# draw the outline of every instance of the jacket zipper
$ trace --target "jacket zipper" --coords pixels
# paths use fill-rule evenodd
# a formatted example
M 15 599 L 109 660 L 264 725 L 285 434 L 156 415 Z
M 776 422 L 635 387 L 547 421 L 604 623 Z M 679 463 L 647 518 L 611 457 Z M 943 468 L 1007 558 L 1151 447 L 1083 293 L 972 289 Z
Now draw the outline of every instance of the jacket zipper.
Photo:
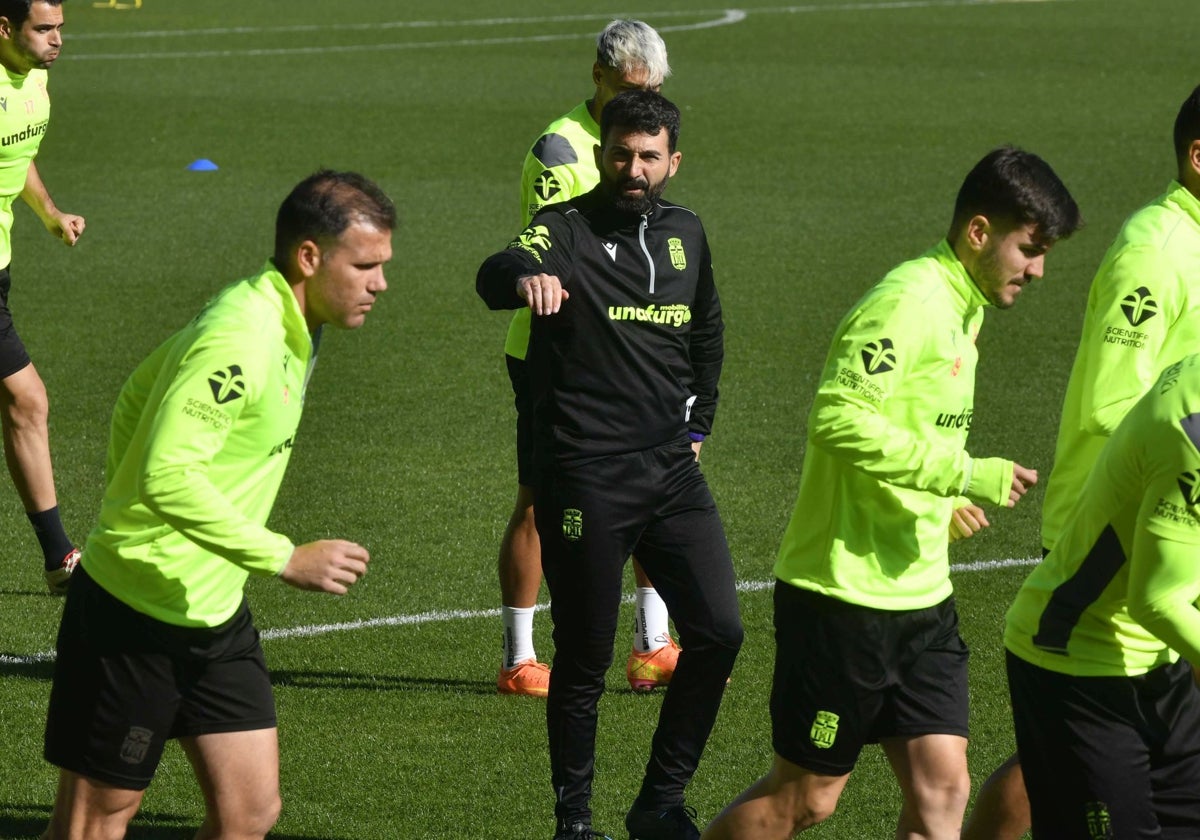
M 648 215 L 642 215 L 639 227 L 639 242 L 641 249 L 647 260 L 649 271 L 649 294 L 655 294 L 655 287 L 656 275 L 654 262 L 646 244 L 645 237 L 645 233 L 648 226 Z

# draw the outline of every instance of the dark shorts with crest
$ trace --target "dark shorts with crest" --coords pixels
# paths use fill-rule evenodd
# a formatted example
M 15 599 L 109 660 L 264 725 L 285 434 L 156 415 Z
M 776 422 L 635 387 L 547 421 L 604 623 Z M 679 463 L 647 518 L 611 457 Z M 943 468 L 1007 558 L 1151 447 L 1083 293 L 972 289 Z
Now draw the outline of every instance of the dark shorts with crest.
M 774 596 L 776 640 L 776 662 L 770 703 L 774 752 L 789 762 L 818 773 L 841 776 L 852 771 L 863 745 L 889 738 L 941 734 L 968 736 L 967 648 L 960 636 L 953 597 L 925 609 L 897 611 L 861 607 L 776 580 Z
M 1191 667 L 1182 660 L 1137 676 L 1073 676 L 1043 669 L 1007 652 L 1007 671 L 1019 757 L 1031 807 L 1034 839 L 1095 840 L 1110 838 L 1200 838 L 1200 698 Z
M 61 768 L 126 789 L 145 790 L 153 777 L 167 739 L 276 727 L 276 719 L 270 682 L 257 631 L 245 600 L 231 619 L 213 628 L 182 627 L 158 621 L 127 606 L 96 583 L 80 565 L 72 577 L 60 627 L 44 745 L 45 760 Z

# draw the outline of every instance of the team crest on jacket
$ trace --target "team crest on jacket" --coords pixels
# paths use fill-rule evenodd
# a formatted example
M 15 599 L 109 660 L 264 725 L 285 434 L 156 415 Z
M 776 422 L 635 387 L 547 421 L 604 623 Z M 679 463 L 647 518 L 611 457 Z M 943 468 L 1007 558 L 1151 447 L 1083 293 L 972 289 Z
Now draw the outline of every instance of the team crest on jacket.
M 217 404 L 225 404 L 242 397 L 246 389 L 246 384 L 242 370 L 239 365 L 231 365 L 227 369 L 215 371 L 210 376 L 208 381 L 214 398 Z
M 867 344 L 861 352 L 864 367 L 867 374 L 872 375 L 888 372 L 893 370 L 897 360 L 892 341 L 886 337 Z
M 813 745 L 821 749 L 827 749 L 832 747 L 836 738 L 839 720 L 839 716 L 831 712 L 825 711 L 818 711 L 810 731 L 810 739 Z
M 1149 289 L 1142 286 L 1122 299 L 1120 306 L 1124 314 L 1131 326 L 1137 327 L 1157 314 L 1158 304 L 1153 298 Z
M 577 509 L 568 508 L 563 510 L 562 528 L 564 539 L 571 542 L 579 541 L 582 537 L 582 512 Z
M 672 265 L 677 270 L 682 271 L 686 269 L 687 265 L 686 256 L 681 239 L 677 237 L 672 237 L 668 239 L 668 247 Z

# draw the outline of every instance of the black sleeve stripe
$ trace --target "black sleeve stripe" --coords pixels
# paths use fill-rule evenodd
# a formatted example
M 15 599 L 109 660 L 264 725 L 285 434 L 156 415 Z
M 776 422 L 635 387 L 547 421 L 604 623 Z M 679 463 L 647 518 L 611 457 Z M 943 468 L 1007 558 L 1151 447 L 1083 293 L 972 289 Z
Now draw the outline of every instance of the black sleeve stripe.
M 560 135 L 554 134 L 546 134 L 539 138 L 532 149 L 532 153 L 546 168 L 550 168 L 561 165 L 578 163 L 578 157 L 574 149 L 568 141 Z

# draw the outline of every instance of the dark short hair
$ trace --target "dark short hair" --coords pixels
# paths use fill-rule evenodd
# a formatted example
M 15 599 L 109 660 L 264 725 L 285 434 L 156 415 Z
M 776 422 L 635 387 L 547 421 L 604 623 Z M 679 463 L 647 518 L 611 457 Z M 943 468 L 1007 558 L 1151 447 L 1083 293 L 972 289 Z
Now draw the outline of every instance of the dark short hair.
M 1066 238 L 1082 226 L 1082 217 L 1076 203 L 1065 186 L 1049 165 L 1036 155 L 1011 146 L 1003 146 L 992 151 L 979 161 L 966 177 L 957 196 L 950 233 L 952 241 L 970 219 L 979 214 L 1001 227 L 1035 226 L 1039 238 L 1053 241 Z
M 14 29 L 21 29 L 30 13 L 31 7 L 34 0 L 0 0 L 0 16 L 7 18 Z M 53 7 L 61 6 L 64 0 L 41 0 Z
M 1177 160 L 1181 173 L 1185 164 L 1191 144 L 1200 137 L 1200 86 L 1197 86 L 1182 104 L 1174 125 L 1174 143 Z
M 394 230 L 397 219 L 393 202 L 374 182 L 357 173 L 322 169 L 300 182 L 282 203 L 277 214 L 274 259 L 277 268 L 284 271 L 292 258 L 294 249 L 308 239 L 324 246 L 335 241 L 354 223 L 361 223 L 383 230 Z
M 669 151 L 673 153 L 676 148 L 680 125 L 680 111 L 674 104 L 659 93 L 650 90 L 632 89 L 619 94 L 606 104 L 601 115 L 601 146 L 606 144 L 610 130 L 616 125 L 655 137 L 663 128 L 667 130 Z

